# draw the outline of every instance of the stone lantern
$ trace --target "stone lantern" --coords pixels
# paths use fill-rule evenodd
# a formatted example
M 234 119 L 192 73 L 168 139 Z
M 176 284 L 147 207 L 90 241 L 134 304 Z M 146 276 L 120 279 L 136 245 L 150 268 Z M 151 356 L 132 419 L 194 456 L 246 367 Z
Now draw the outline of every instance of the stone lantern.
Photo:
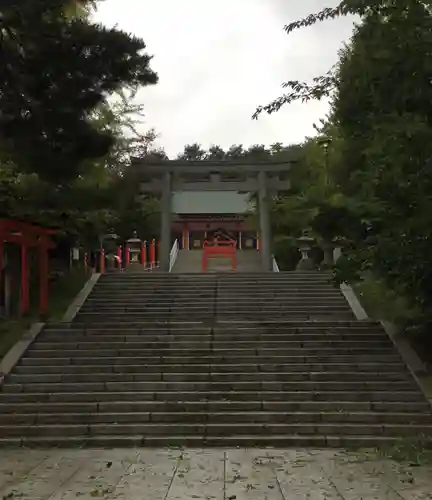
M 336 263 L 341 256 L 342 256 L 344 248 L 349 245 L 349 240 L 345 239 L 347 238 L 338 237 L 338 238 L 333 239 L 333 262 Z
M 126 243 L 127 245 L 128 250 L 130 253 L 130 263 L 135 265 L 140 263 L 140 257 L 142 250 L 142 241 L 138 238 L 137 233 L 136 231 L 133 231 L 132 237 L 128 239 Z
M 325 269 L 331 268 L 334 264 L 334 256 L 335 242 L 332 240 L 322 240 L 320 244 L 321 249 L 323 250 L 324 258 L 321 264 L 322 268 Z
M 297 241 L 299 249 L 301 253 L 301 259 L 297 265 L 296 270 L 301 271 L 310 271 L 315 269 L 315 264 L 313 260 L 309 255 L 309 251 L 310 251 L 315 240 L 311 237 L 305 233 L 300 237 L 299 237 Z

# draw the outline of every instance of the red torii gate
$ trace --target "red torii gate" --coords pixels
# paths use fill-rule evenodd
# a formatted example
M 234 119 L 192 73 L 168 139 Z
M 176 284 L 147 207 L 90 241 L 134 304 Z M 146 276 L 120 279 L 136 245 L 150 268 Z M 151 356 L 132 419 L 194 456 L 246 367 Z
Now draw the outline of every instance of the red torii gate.
M 45 316 L 48 311 L 49 279 L 49 265 L 48 250 L 56 246 L 50 238 L 57 230 L 44 228 L 33 224 L 14 220 L 0 219 L 0 273 L 4 267 L 4 242 L 17 244 L 21 246 L 21 310 L 22 314 L 28 314 L 30 307 L 30 277 L 29 254 L 29 248 L 37 247 L 39 255 L 40 297 L 40 315 Z

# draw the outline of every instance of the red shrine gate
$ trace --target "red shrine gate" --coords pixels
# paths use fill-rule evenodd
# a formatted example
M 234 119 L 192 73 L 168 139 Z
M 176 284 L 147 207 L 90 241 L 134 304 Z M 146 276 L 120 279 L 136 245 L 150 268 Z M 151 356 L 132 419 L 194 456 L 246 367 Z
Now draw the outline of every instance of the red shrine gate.
M 203 253 L 202 270 L 205 274 L 208 270 L 208 260 L 212 258 L 218 259 L 222 258 L 231 260 L 232 271 L 235 272 L 237 267 L 236 254 L 236 249 L 237 243 L 235 240 L 229 241 L 225 241 L 216 239 L 212 241 L 205 240 L 203 247 Z
M 40 301 L 40 305 L 39 309 L 42 316 L 46 315 L 48 311 L 49 279 L 49 261 L 48 250 L 55 247 L 50 237 L 58 231 L 44 228 L 32 224 L 18 221 L 4 219 L 0 219 L 0 272 L 2 272 L 4 267 L 4 242 L 21 245 L 21 310 L 22 314 L 28 314 L 30 307 L 30 273 L 29 248 L 38 248 L 39 275 L 40 279 L 39 285 L 40 289 L 39 295 Z

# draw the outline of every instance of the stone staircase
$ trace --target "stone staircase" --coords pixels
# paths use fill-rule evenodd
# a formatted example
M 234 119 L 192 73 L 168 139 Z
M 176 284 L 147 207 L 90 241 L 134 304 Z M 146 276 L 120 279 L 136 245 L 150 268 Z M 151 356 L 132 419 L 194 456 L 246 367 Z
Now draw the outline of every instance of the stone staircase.
M 325 274 L 271 273 L 171 274 L 117 273 L 103 276 L 81 309 L 76 320 L 82 323 L 108 321 L 128 321 L 169 320 L 213 323 L 223 321 L 269 321 L 281 319 L 310 319 L 334 317 L 340 319 L 354 319 L 351 309 L 339 290 L 334 288 L 329 282 L 330 278 Z
M 356 321 L 340 291 L 329 284 L 328 276 L 316 273 L 262 273 L 191 275 L 155 273 L 112 273 L 102 277 L 72 324 L 62 323 L 48 325 L 6 379 L 0 394 L 0 444 L 5 445 L 48 446 L 175 446 L 375 446 L 397 440 L 401 437 L 432 434 L 431 407 L 388 337 L 377 323 Z

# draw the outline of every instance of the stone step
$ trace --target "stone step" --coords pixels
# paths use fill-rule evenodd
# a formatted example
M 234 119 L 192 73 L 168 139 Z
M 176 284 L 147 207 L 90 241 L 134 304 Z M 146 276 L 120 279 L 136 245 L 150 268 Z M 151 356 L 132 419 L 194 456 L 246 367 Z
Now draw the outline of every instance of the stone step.
M 354 348 L 393 348 L 391 341 L 385 338 L 374 340 L 338 340 L 302 341 L 297 340 L 269 341 L 256 340 L 246 341 L 221 341 L 210 339 L 203 339 L 194 343 L 167 339 L 155 343 L 149 342 L 143 337 L 140 342 L 128 340 L 120 342 L 107 341 L 103 342 L 99 341 L 75 342 L 67 342 L 63 339 L 56 342 L 48 342 L 41 339 L 31 346 L 27 354 L 44 353 L 50 355 L 54 352 L 81 351 L 87 350 L 90 352 L 96 350 L 116 351 L 120 352 L 127 351 L 143 352 L 147 351 L 155 353 L 168 351 L 174 354 L 191 352 L 206 352 L 223 353 L 231 351 L 249 353 L 266 353 L 271 351 L 278 352 L 294 349 L 318 349 L 341 348 L 350 350 Z
M 248 294 L 246 295 L 239 293 L 230 295 L 200 294 L 170 294 L 168 293 L 163 295 L 152 293 L 147 294 L 133 293 L 126 294 L 122 292 L 108 294 L 97 292 L 93 292 L 87 300 L 91 303 L 118 303 L 122 304 L 128 302 L 140 304 L 147 303 L 170 303 L 174 301 L 179 303 L 186 307 L 193 305 L 196 303 L 203 304 L 216 302 L 219 303 L 229 303 L 232 301 L 239 304 L 252 303 L 268 303 L 275 300 L 279 303 L 286 303 L 290 301 L 297 301 L 301 302 L 306 301 L 326 301 L 328 302 L 345 300 L 344 296 L 339 291 L 333 291 L 330 293 L 286 293 L 282 294 L 278 293 L 270 294 L 265 296 Z
M 148 303 L 140 305 L 131 305 L 126 303 L 122 305 L 112 305 L 107 304 L 99 306 L 92 304 L 84 305 L 79 312 L 114 315 L 124 316 L 125 314 L 138 315 L 158 314 L 163 315 L 168 313 L 173 314 L 179 314 L 183 316 L 195 318 L 204 315 L 228 315 L 234 318 L 241 314 L 248 314 L 262 315 L 267 314 L 271 316 L 286 316 L 292 313 L 296 314 L 323 313 L 341 313 L 352 312 L 347 303 L 332 304 L 320 303 L 310 304 L 303 302 L 295 304 L 250 304 L 237 307 L 236 303 L 229 305 L 214 304 L 200 305 L 199 304 L 189 307 L 184 307 L 175 303 L 165 305 Z
M 210 325 L 204 321 L 191 320 L 179 322 L 175 322 L 165 319 L 155 319 L 142 322 L 132 321 L 114 320 L 111 322 L 104 321 L 99 325 L 89 325 L 84 322 L 75 321 L 72 323 L 63 323 L 52 325 L 46 325 L 45 330 L 56 330 L 71 331 L 79 329 L 104 330 L 112 331 L 125 330 L 129 331 L 136 329 L 144 331 L 153 330 L 167 330 L 190 332 L 200 332 L 204 330 L 210 330 L 221 333 L 226 332 L 231 333 L 235 331 L 266 331 L 271 330 L 280 331 L 303 332 L 326 331 L 330 332 L 335 331 L 374 331 L 378 330 L 382 331 L 381 325 L 365 321 L 360 321 L 356 324 L 352 324 L 352 319 L 342 321 L 323 318 L 324 319 L 301 320 L 285 318 L 281 319 L 264 318 L 256 321 L 245 320 L 229 321 L 220 320 L 214 322 Z
M 254 280 L 281 279 L 299 277 L 308 278 L 312 277 L 321 278 L 331 278 L 331 273 L 326 271 L 282 271 L 278 273 L 268 272 L 263 272 L 260 270 L 251 270 L 236 274 L 231 272 L 216 274 L 218 275 L 193 272 L 175 273 L 161 272 L 157 274 L 144 274 L 140 269 L 135 274 L 131 269 L 127 276 L 133 279 L 144 279 L 164 281 L 177 281 L 181 282 L 188 281 L 220 281 L 224 282 L 232 280 L 236 281 L 240 279 L 256 279 Z M 125 276 L 124 273 L 114 273 L 106 273 L 99 278 L 102 280 L 108 280 L 121 279 Z
M 310 315 L 320 315 L 324 318 L 334 315 L 341 314 L 339 317 L 349 319 L 342 315 L 351 311 L 348 304 L 334 305 L 307 305 L 302 304 L 285 306 L 260 306 L 254 307 L 252 303 L 248 307 L 224 306 L 212 305 L 187 308 L 175 305 L 165 307 L 157 305 L 151 305 L 136 308 L 132 307 L 110 308 L 97 308 L 93 306 L 84 306 L 79 310 L 77 321 L 86 321 L 85 317 L 93 315 L 96 318 L 103 319 L 104 315 L 108 318 L 118 319 L 125 318 L 125 320 L 140 321 L 147 319 L 167 318 L 164 315 L 168 313 L 188 320 L 206 320 L 209 316 L 213 317 L 215 314 L 222 315 L 228 319 L 237 319 L 240 314 L 247 314 L 250 319 L 258 320 L 263 317 L 276 318 L 295 318 L 302 317 L 306 318 Z
M 147 335 L 151 333 L 159 336 L 167 334 L 178 336 L 185 335 L 189 336 L 211 334 L 220 338 L 245 335 L 250 339 L 254 336 L 267 335 L 311 335 L 330 336 L 335 334 L 344 336 L 359 335 L 386 335 L 383 329 L 377 325 L 368 327 L 367 325 L 355 327 L 344 326 L 338 327 L 316 326 L 312 324 L 302 327 L 293 326 L 265 325 L 254 327 L 253 324 L 244 323 L 206 326 L 200 322 L 188 324 L 179 323 L 141 324 L 124 324 L 104 326 L 74 323 L 69 327 L 60 325 L 45 328 L 43 334 L 70 335 L 76 334 L 81 335 L 120 335 L 143 334 Z
M 44 332 L 37 338 L 37 344 L 50 344 L 55 345 L 63 342 L 77 344 L 95 343 L 99 344 L 116 343 L 143 343 L 159 345 L 163 344 L 192 346 L 213 342 L 214 346 L 234 345 L 258 345 L 262 344 L 277 345 L 288 342 L 312 343 L 355 342 L 389 342 L 389 337 L 384 332 L 333 333 L 318 332 L 314 333 L 296 333 L 277 331 L 251 333 L 246 331 L 240 331 L 236 333 L 213 333 L 209 331 L 202 333 L 178 333 L 174 331 L 170 333 L 162 331 L 148 331 L 140 332 L 133 329 L 131 334 L 126 330 L 121 330 L 116 333 L 111 330 L 108 334 L 89 331 L 50 331 Z
M 344 424 L 350 423 L 363 425 L 367 424 L 392 425 L 421 425 L 432 426 L 432 415 L 428 413 L 402 413 L 364 412 L 352 413 L 330 412 L 319 413 L 313 412 L 278 412 L 258 411 L 236 412 L 202 412 L 173 412 L 91 413 L 32 413 L 0 414 L 0 426 L 15 427 L 22 426 L 71 425 L 116 424 L 170 423 L 178 425 L 190 423 L 214 424 L 221 423 L 242 423 L 246 425 L 253 423 L 278 424 L 282 423 L 333 424 L 337 423 Z
M 251 336 L 247 334 L 243 335 L 216 336 L 208 335 L 179 335 L 175 334 L 157 335 L 148 334 L 134 335 L 105 335 L 101 334 L 83 335 L 75 334 L 71 335 L 66 333 L 65 335 L 55 334 L 42 334 L 33 345 L 33 349 L 82 348 L 99 348 L 105 346 L 109 348 L 122 348 L 126 346 L 134 348 L 146 345 L 150 348 L 162 348 L 168 345 L 172 347 L 181 347 L 193 349 L 197 347 L 205 347 L 212 344 L 215 348 L 264 347 L 262 346 L 275 347 L 305 345 L 312 347 L 324 347 L 330 345 L 338 345 L 355 343 L 368 344 L 373 343 L 389 345 L 390 339 L 384 334 L 365 335 L 365 334 L 347 336 L 339 335 L 310 335 L 304 334 L 290 335 L 279 334 L 275 335 L 267 334 Z
M 0 436 L 5 437 L 40 436 L 89 436 L 105 435 L 109 436 L 118 435 L 166 436 L 177 435 L 227 436 L 256 435 L 285 435 L 289 436 L 302 435 L 344 436 L 351 435 L 382 436 L 432 436 L 432 425 L 418 424 L 382 424 L 330 423 L 256 423 L 252 422 L 230 423 L 179 423 L 175 424 L 158 422 L 154 423 L 88 424 L 75 424 L 25 425 L 0 425 Z
M 261 322 L 244 320 L 234 321 L 217 321 L 211 324 L 204 320 L 199 321 L 193 320 L 178 322 L 167 320 L 163 322 L 155 320 L 139 322 L 117 321 L 110 324 L 105 323 L 96 325 L 77 321 L 72 323 L 45 327 L 44 331 L 65 333 L 76 332 L 102 333 L 115 334 L 120 332 L 133 333 L 145 332 L 198 334 L 207 333 L 223 334 L 244 333 L 289 333 L 293 334 L 302 333 L 345 333 L 370 333 L 383 332 L 382 326 L 376 325 L 361 324 L 355 327 L 341 325 L 332 327 L 321 324 L 330 320 L 324 318 L 305 321 L 305 326 L 301 326 L 288 324 L 284 327 L 279 320 L 274 320 L 274 324 L 266 320 Z
M 232 380 L 245 381 L 306 381 L 310 380 L 321 381 L 341 380 L 341 372 L 249 372 L 229 373 L 207 372 L 184 372 L 134 373 L 118 373 L 114 372 L 102 373 L 91 373 L 91 382 L 128 382 L 151 381 L 220 381 L 227 382 Z M 8 383 L 16 384 L 47 383 L 74 383 L 89 382 L 89 373 L 45 373 L 29 374 L 13 373 L 8 378 Z M 343 381 L 363 381 L 367 382 L 378 381 L 412 381 L 412 377 L 407 371 L 387 372 L 360 372 L 352 371 L 343 373 Z
M 296 282 L 264 283 L 248 283 L 248 282 L 232 284 L 228 286 L 223 286 L 215 284 L 202 285 L 193 283 L 170 285 L 165 283 L 160 285 L 156 285 L 144 282 L 140 283 L 132 283 L 128 282 L 122 283 L 99 283 L 95 285 L 94 291 L 98 291 L 122 293 L 140 292 L 146 294 L 150 293 L 165 294 L 175 294 L 200 295 L 200 293 L 209 294 L 226 294 L 231 295 L 238 293 L 249 295 L 276 293 L 298 292 L 323 291 L 332 291 L 336 290 L 340 292 L 340 288 L 328 282 L 310 281 L 298 281 Z
M 406 371 L 406 367 L 399 358 L 390 362 L 366 362 L 360 363 L 355 361 L 347 363 L 331 363 L 327 362 L 317 363 L 305 363 L 301 362 L 288 364 L 276 364 L 272 363 L 266 364 L 246 363 L 240 364 L 236 363 L 232 364 L 227 363 L 221 364 L 200 364 L 188 365 L 167 363 L 150 365 L 143 364 L 135 365 L 126 363 L 122 364 L 115 364 L 101 363 L 93 365 L 89 364 L 56 364 L 35 364 L 31 365 L 21 363 L 15 367 L 14 374 L 36 374 L 40 373 L 49 374 L 83 374 L 87 375 L 97 373 L 121 373 L 126 374 L 131 373 L 135 374 L 174 373 L 208 373 L 213 372 L 230 374 L 239 373 L 262 373 L 260 374 L 287 372 L 293 373 L 300 372 L 338 372 L 342 378 L 345 373 L 355 370 L 359 372 L 386 373 L 398 371 Z
M 199 436 L 195 435 L 177 435 L 155 436 L 130 435 L 68 436 L 44 436 L 0 438 L 0 447 L 52 448 L 73 448 L 86 446 L 90 448 L 126 448 L 147 447 L 151 448 L 160 447 L 212 447 L 229 448 L 242 447 L 301 448 L 310 447 L 314 449 L 326 447 L 341 448 L 368 448 L 387 447 L 400 443 L 401 436 L 372 436 L 356 435 L 338 436 L 312 435 L 273 435 L 267 434 L 263 435 L 215 436 Z M 429 441 L 423 437 L 423 443 L 427 446 Z
M 362 354 L 367 355 L 372 347 L 369 343 L 363 343 L 359 345 L 348 343 L 340 346 L 316 347 L 309 347 L 306 343 L 305 347 L 253 348 L 226 349 L 220 348 L 198 348 L 193 350 L 186 348 L 175 349 L 169 346 L 161 349 L 151 349 L 147 348 L 139 349 L 130 348 L 124 349 L 95 348 L 73 349 L 54 349 L 54 350 L 31 348 L 26 352 L 26 358 L 53 358 L 102 357 L 112 358 L 117 356 L 122 357 L 161 359 L 184 356 L 185 363 L 189 363 L 191 357 L 198 359 L 205 357 L 211 357 L 225 359 L 248 357 L 253 356 L 259 359 L 271 356 L 281 356 L 285 355 L 298 356 L 353 354 Z M 374 347 L 375 354 L 393 354 L 394 350 L 391 344 Z
M 259 380 L 251 381 L 236 380 L 226 381 L 144 381 L 122 382 L 88 382 L 72 383 L 62 382 L 58 383 L 38 382 L 21 384 L 9 382 L 4 383 L 2 387 L 2 393 L 6 394 L 13 393 L 31 393 L 100 392 L 104 391 L 113 392 L 156 392 L 161 393 L 165 391 L 190 392 L 194 391 L 227 392 L 238 391 L 242 392 L 251 391 L 286 391 L 291 392 L 296 391 L 300 392 L 315 391 L 319 392 L 332 391 L 339 391 L 343 392 L 352 391 L 409 391 L 418 389 L 415 380 L 411 379 L 406 381 L 394 381 L 390 380 L 380 381 L 338 381 L 330 380 L 264 381 Z
M 377 362 L 396 362 L 400 361 L 400 356 L 392 353 L 386 354 L 364 354 L 360 353 L 356 354 L 336 354 L 332 353 L 327 355 L 316 355 L 266 356 L 240 356 L 231 354 L 223 356 L 175 356 L 153 357 L 136 357 L 128 356 L 120 357 L 116 356 L 112 357 L 92 357 L 88 356 L 70 357 L 25 357 L 21 359 L 21 364 L 28 365 L 73 365 L 77 364 L 86 365 L 102 365 L 106 364 L 115 365 L 157 365 L 163 364 L 171 365 L 175 364 L 179 365 L 210 365 L 223 364 L 226 362 L 229 364 L 250 364 L 261 365 L 268 364 L 273 366 L 298 363 L 302 364 L 309 363 L 346 363 Z
M 328 311 L 315 311 L 311 310 L 307 313 L 281 313 L 270 315 L 258 312 L 254 314 L 250 312 L 242 312 L 238 314 L 210 313 L 197 315 L 193 316 L 189 315 L 167 312 L 163 315 L 170 323 L 194 322 L 197 324 L 205 323 L 209 326 L 216 321 L 220 322 L 233 323 L 237 321 L 248 321 L 253 323 L 266 316 L 278 319 L 318 320 L 337 318 L 344 318 L 348 320 L 354 317 L 352 312 L 346 310 L 342 312 Z M 138 323 L 145 323 L 150 320 L 154 320 L 160 317 L 156 312 L 149 312 L 142 314 L 123 313 L 112 315 L 108 313 L 102 314 L 85 312 L 79 313 L 76 317 L 77 321 L 85 321 L 88 327 L 99 325 L 102 317 L 108 320 L 117 321 L 123 318 L 125 322 L 131 317 Z
M 202 342 L 213 341 L 217 346 L 226 343 L 236 345 L 254 343 L 270 343 L 275 344 L 287 342 L 355 342 L 388 341 L 389 337 L 383 332 L 344 332 L 326 333 L 325 331 L 308 333 L 299 333 L 279 331 L 259 331 L 254 333 L 247 331 L 213 333 L 209 330 L 201 332 L 174 331 L 152 330 L 147 331 L 129 330 L 110 331 L 106 332 L 90 329 L 87 330 L 55 331 L 46 331 L 40 334 L 37 340 L 40 343 L 52 343 L 56 344 L 60 342 L 77 343 L 95 342 L 99 343 L 112 342 L 116 343 L 123 342 L 135 342 L 158 343 L 164 342 L 175 343 L 191 343 L 191 345 Z
M 104 285 L 99 284 L 94 287 L 92 293 L 99 295 L 124 296 L 137 295 L 145 297 L 170 296 L 188 297 L 199 296 L 238 297 L 250 297 L 252 298 L 284 295 L 282 296 L 302 294 L 306 296 L 310 294 L 342 294 L 340 288 L 327 283 L 291 283 L 278 286 L 259 285 L 255 286 L 248 284 L 240 286 L 226 288 L 218 287 L 202 287 L 193 285 L 189 286 L 179 286 L 173 287 L 165 286 L 157 287 L 145 285 L 124 285 L 120 284 Z
M 194 272 L 175 273 L 177 274 L 165 272 L 160 273 L 161 278 L 184 280 L 187 279 L 214 279 L 214 277 L 208 274 L 202 273 L 198 273 Z M 278 276 L 330 276 L 330 272 L 326 271 L 319 271 L 315 269 L 311 271 L 304 270 L 288 271 L 283 271 L 274 274 Z M 257 269 L 255 270 L 247 271 L 239 275 L 249 277 L 247 276 L 264 277 L 273 276 L 274 273 Z M 221 275 L 220 279 L 230 278 L 231 276 L 240 276 L 231 273 L 225 275 Z M 239 252 L 243 258 L 251 250 L 246 250 L 243 252 Z M 136 273 L 137 276 L 141 276 L 141 273 Z M 256 255 L 260 255 L 258 251 Z M 102 277 L 105 278 L 107 274 Z M 191 251 L 195 253 L 195 250 Z M 199 251 L 197 253 L 199 256 Z
M 120 297 L 135 297 L 134 292 L 148 299 L 170 297 L 176 296 L 185 301 L 190 301 L 193 297 L 204 298 L 213 298 L 216 296 L 223 298 L 234 297 L 238 299 L 249 297 L 249 298 L 268 299 L 278 297 L 307 297 L 315 294 L 318 297 L 337 297 L 342 295 L 341 289 L 334 287 L 306 287 L 304 288 L 282 287 L 274 289 L 268 288 L 260 289 L 256 288 L 240 290 L 240 295 L 238 290 L 213 289 L 209 288 L 200 290 L 194 287 L 187 289 L 188 293 L 182 293 L 186 291 L 179 288 L 173 289 L 158 288 L 150 289 L 138 287 L 132 288 L 119 288 L 118 286 L 110 288 L 99 286 L 95 286 L 91 295 L 93 298 L 98 296 L 111 298 Z M 319 293 L 313 292 L 317 289 Z
M 144 283 L 97 283 L 92 291 L 117 291 L 117 293 L 126 293 L 130 290 L 136 290 L 146 294 L 155 293 L 159 295 L 187 290 L 197 296 L 197 291 L 210 295 L 215 293 L 230 294 L 240 291 L 246 294 L 256 294 L 263 296 L 278 294 L 284 294 L 291 290 L 295 290 L 301 293 L 309 293 L 311 288 L 316 288 L 328 292 L 334 292 L 341 293 L 339 287 L 327 282 L 321 282 L 313 281 L 315 282 L 288 283 L 269 284 L 248 283 L 226 286 L 219 284 L 214 284 L 203 286 L 196 284 L 183 284 L 172 285 L 168 284 L 156 285 L 151 285 Z
M 191 285 L 204 286 L 216 285 L 223 286 L 237 286 L 244 283 L 253 285 L 266 284 L 271 285 L 281 283 L 298 282 L 302 283 L 307 282 L 331 282 L 333 277 L 329 274 L 289 274 L 281 273 L 273 274 L 249 275 L 246 273 L 230 273 L 215 275 L 204 275 L 200 273 L 191 274 L 189 277 L 185 275 L 167 274 L 160 273 L 156 274 L 141 273 L 134 275 L 131 272 L 126 275 L 122 273 L 112 273 L 105 276 L 101 276 L 97 284 L 136 283 L 152 284 L 166 286 L 172 285 L 183 286 Z
M 338 414 L 340 419 L 352 414 L 361 414 L 366 415 L 373 414 L 388 415 L 391 419 L 393 414 L 410 414 L 414 412 L 430 415 L 430 406 L 426 401 L 418 402 L 380 402 L 330 401 L 268 401 L 264 400 L 224 401 L 211 400 L 197 401 L 126 401 L 100 402 L 50 402 L 18 403 L 0 404 L 0 415 L 29 414 L 93 414 L 101 414 L 105 413 L 117 415 L 139 413 L 156 413 L 214 412 L 218 413 L 225 412 L 276 412 L 312 414 L 319 416 L 325 414 Z
M 127 312 L 119 313 L 79 312 L 77 318 L 78 321 L 93 322 L 100 324 L 100 319 L 111 320 L 117 320 L 122 317 L 136 321 L 144 321 L 153 318 L 161 317 L 162 312 L 155 310 L 151 311 L 136 313 Z M 340 310 L 331 309 L 317 310 L 312 308 L 307 311 L 287 311 L 280 309 L 270 315 L 276 318 L 294 318 L 307 320 L 315 317 L 320 319 L 323 318 L 342 317 L 348 319 L 354 317 L 352 313 L 347 311 L 347 309 Z M 210 322 L 214 316 L 212 313 L 204 312 L 200 314 L 191 315 L 191 313 L 186 311 L 177 311 L 173 312 L 165 311 L 163 317 L 178 321 L 186 319 L 206 320 Z M 217 314 L 219 318 L 229 319 L 248 318 L 252 320 L 257 320 L 265 314 L 259 311 L 253 313 L 253 311 L 239 313 L 234 311 L 228 314 L 223 312 Z
M 293 309 L 281 307 L 277 308 L 265 308 L 259 307 L 248 309 L 237 308 L 227 309 L 223 309 L 216 307 L 185 309 L 175 306 L 176 307 L 162 309 L 150 306 L 139 308 L 123 307 L 125 308 L 106 308 L 84 307 L 78 312 L 77 320 L 89 318 L 93 319 L 101 317 L 112 317 L 118 319 L 124 318 L 143 319 L 148 319 L 162 317 L 173 320 L 179 321 L 192 319 L 205 321 L 210 325 L 213 318 L 225 320 L 234 320 L 241 319 L 258 320 L 262 317 L 268 316 L 276 318 L 307 317 L 353 317 L 353 313 L 348 306 L 343 305 L 341 306 L 331 306 L 323 307 L 317 306 Z
M 246 273 L 210 273 L 206 275 L 199 273 L 191 274 L 189 277 L 185 275 L 181 276 L 174 273 L 167 275 L 160 272 L 156 274 L 142 273 L 136 275 L 119 273 L 113 273 L 99 277 L 98 284 L 135 283 L 153 284 L 155 286 L 189 286 L 193 285 L 202 286 L 235 286 L 244 283 L 252 285 L 265 284 L 273 284 L 295 282 L 317 282 L 332 283 L 333 278 L 331 274 L 300 275 L 289 275 L 278 272 L 277 277 L 274 273 L 251 276 Z
M 298 281 L 304 282 L 313 281 L 331 282 L 332 278 L 331 273 L 325 273 L 321 274 L 317 273 L 308 275 L 304 274 L 295 274 L 277 273 L 261 274 L 251 275 L 247 273 L 230 273 L 210 274 L 197 273 L 188 275 L 166 274 L 160 273 L 156 274 L 140 273 L 134 274 L 113 273 L 100 277 L 99 283 L 118 283 L 122 282 L 131 283 L 136 283 L 141 282 L 167 285 L 172 284 L 176 284 L 181 285 L 188 284 L 207 285 L 205 284 L 234 285 L 241 283 L 250 283 L 254 284 L 265 283 L 271 284 Z
M 267 318 L 256 322 L 244 321 L 238 321 L 234 323 L 218 322 L 211 326 L 216 331 L 222 331 L 228 329 L 245 329 L 252 330 L 256 328 L 267 328 L 294 329 L 299 331 L 313 329 L 325 329 L 333 331 L 342 329 L 351 331 L 353 329 L 366 330 L 370 328 L 378 328 L 382 330 L 382 326 L 378 322 L 369 320 L 363 321 L 340 319 L 332 319 L 312 320 L 306 321 L 294 319 L 274 320 Z M 160 319 L 146 322 L 126 321 L 121 320 L 113 321 L 102 321 L 96 328 L 94 325 L 89 328 L 93 329 L 98 328 L 100 329 L 117 330 L 120 328 L 129 329 L 137 328 L 141 329 L 150 327 L 166 329 L 168 327 L 181 329 L 194 327 L 198 330 L 202 328 L 208 328 L 201 322 L 191 321 L 178 324 L 172 324 L 168 320 Z M 87 328 L 86 323 L 77 321 L 72 323 L 48 323 L 47 328 L 61 328 L 69 331 L 78 328 Z
M 106 308 L 121 308 L 128 307 L 132 308 L 155 307 L 167 308 L 175 305 L 178 307 L 186 307 L 192 310 L 195 308 L 214 307 L 215 302 L 214 298 L 204 298 L 200 297 L 195 300 L 186 301 L 181 299 L 171 298 L 148 298 L 144 299 L 135 297 L 129 299 L 117 296 L 110 298 L 89 298 L 86 302 L 87 306 Z M 261 307 L 278 306 L 291 307 L 295 305 L 311 306 L 316 305 L 331 305 L 348 304 L 343 296 L 338 297 L 271 297 L 264 299 L 258 298 L 254 299 L 248 298 L 241 299 L 227 298 L 218 298 L 216 301 L 217 306 L 223 308 L 230 306 L 234 306 L 241 308 L 250 307 L 252 302 L 253 306 Z
M 170 303 L 164 304 L 156 302 L 144 302 L 140 305 L 131 305 L 126 302 L 117 305 L 104 303 L 99 305 L 91 304 L 84 304 L 80 311 L 87 310 L 94 312 L 106 313 L 127 312 L 133 314 L 144 313 L 148 311 L 164 313 L 169 311 L 172 312 L 183 312 L 190 315 L 194 314 L 205 313 L 215 310 L 229 314 L 236 314 L 236 312 L 247 312 L 257 310 L 259 313 L 264 311 L 273 314 L 283 308 L 283 312 L 299 312 L 306 313 L 311 310 L 324 311 L 330 308 L 334 311 L 344 311 L 350 308 L 348 303 L 342 300 L 336 303 L 316 302 L 299 301 L 287 303 L 279 303 L 276 301 L 268 301 L 268 303 L 261 303 L 251 302 L 240 304 L 235 302 L 219 303 L 210 302 L 206 304 L 196 304 L 187 308 L 173 301 Z
M 183 391 L 137 392 L 111 392 L 107 391 L 99 392 L 58 392 L 0 393 L 0 403 L 67 402 L 85 402 L 144 401 L 171 401 L 181 399 L 187 401 L 217 400 L 234 401 L 264 400 L 269 401 L 354 401 L 376 402 L 380 401 L 409 402 L 421 402 L 425 401 L 424 395 L 416 388 L 416 390 L 400 391 L 374 391 L 370 390 L 364 391 L 323 391 L 319 392 L 311 391 L 284 391 L 280 390 L 272 391 L 261 391 L 257 390 L 228 392 L 224 391 L 201 391 L 195 390 L 191 392 Z
M 216 276 L 211 274 L 191 272 L 179 273 L 174 273 L 161 272 L 156 275 L 152 274 L 143 275 L 141 272 L 127 274 L 133 279 L 139 279 L 144 277 L 150 280 L 170 281 L 211 281 L 216 280 L 225 282 L 231 280 L 236 281 L 240 279 L 252 279 L 267 280 L 288 279 L 291 277 L 299 277 L 308 278 L 312 277 L 321 278 L 331 278 L 331 273 L 323 271 L 282 271 L 278 273 L 255 271 L 249 271 L 239 274 L 232 273 L 220 274 Z M 101 276 L 100 280 L 121 279 L 124 275 L 121 273 L 113 273 Z

